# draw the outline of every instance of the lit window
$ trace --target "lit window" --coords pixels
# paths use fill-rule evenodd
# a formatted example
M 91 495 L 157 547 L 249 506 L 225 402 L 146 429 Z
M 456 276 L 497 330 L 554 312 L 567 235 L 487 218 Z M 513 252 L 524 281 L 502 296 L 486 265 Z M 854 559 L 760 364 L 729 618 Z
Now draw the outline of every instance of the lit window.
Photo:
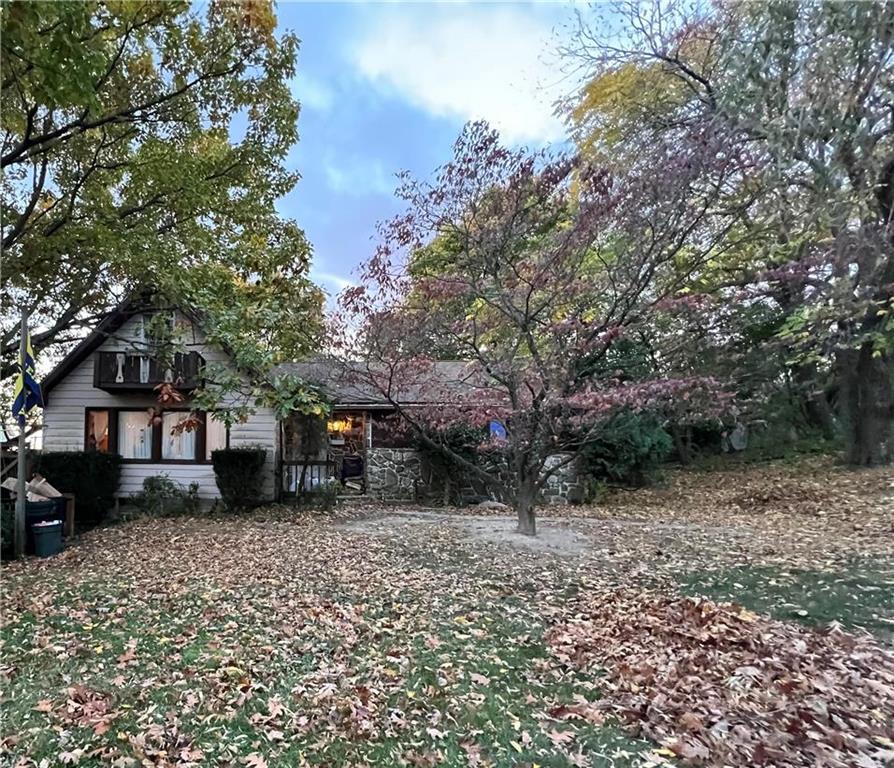
M 87 450 L 92 450 L 105 453 L 109 451 L 109 414 L 108 410 L 88 410 L 86 422 L 86 436 L 85 445 Z
M 153 432 L 154 428 L 149 415 L 146 411 L 123 411 L 118 414 L 118 452 L 125 459 L 152 459 Z
M 206 439 L 205 460 L 210 462 L 212 451 L 227 448 L 227 433 L 228 429 L 225 423 L 217 420 L 213 418 L 213 414 L 208 413 L 206 420 Z
M 188 430 L 178 426 L 189 415 L 184 412 L 167 412 L 162 415 L 162 428 L 161 459 L 166 460 L 195 460 L 196 450 L 196 433 L 194 429 Z

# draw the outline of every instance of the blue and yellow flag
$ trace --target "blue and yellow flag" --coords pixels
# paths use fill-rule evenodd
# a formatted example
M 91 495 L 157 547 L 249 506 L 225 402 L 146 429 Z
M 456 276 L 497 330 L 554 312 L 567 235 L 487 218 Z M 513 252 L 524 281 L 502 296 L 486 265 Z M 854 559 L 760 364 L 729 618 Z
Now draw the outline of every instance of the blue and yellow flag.
M 26 416 L 34 407 L 44 407 L 40 386 L 35 377 L 35 365 L 33 349 L 31 345 L 30 334 L 26 334 L 24 356 L 20 363 L 20 368 L 16 380 L 12 410 L 13 416 L 21 426 L 25 426 Z

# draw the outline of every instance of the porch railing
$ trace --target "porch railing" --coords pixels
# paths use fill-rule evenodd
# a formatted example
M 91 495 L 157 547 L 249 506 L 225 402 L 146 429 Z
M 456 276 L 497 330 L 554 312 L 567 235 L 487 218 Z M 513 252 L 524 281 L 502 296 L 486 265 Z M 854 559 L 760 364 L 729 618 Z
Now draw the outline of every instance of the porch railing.
M 335 462 L 331 461 L 284 461 L 282 468 L 282 489 L 285 494 L 298 494 L 301 481 L 302 473 L 304 471 L 304 491 L 311 491 L 329 479 L 337 476 Z

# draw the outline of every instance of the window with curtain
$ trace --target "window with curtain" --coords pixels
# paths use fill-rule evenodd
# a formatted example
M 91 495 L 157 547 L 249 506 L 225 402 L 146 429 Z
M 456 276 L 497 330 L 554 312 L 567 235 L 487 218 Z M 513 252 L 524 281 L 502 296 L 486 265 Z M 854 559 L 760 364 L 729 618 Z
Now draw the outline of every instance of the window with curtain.
M 214 419 L 213 414 L 208 413 L 206 419 L 205 444 L 205 460 L 210 462 L 212 451 L 227 448 L 227 442 L 228 428 L 225 423 Z
M 151 459 L 153 446 L 153 432 L 155 428 L 151 421 L 147 411 L 123 411 L 118 414 L 118 453 L 125 459 Z
M 162 460 L 196 460 L 196 430 L 177 429 L 180 422 L 189 415 L 185 412 L 165 412 L 162 416 L 162 425 L 161 456 Z
M 110 419 L 108 410 L 91 409 L 87 411 L 86 420 L 86 435 L 85 444 L 86 450 L 92 450 L 100 452 L 109 452 L 109 429 Z

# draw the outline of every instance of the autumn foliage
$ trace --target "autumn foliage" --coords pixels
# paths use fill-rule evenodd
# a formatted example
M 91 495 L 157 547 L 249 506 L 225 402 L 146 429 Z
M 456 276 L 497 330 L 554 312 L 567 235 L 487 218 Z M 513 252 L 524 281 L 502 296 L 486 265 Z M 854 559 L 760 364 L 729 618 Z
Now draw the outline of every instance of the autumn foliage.
M 646 331 L 665 311 L 701 259 L 706 259 L 725 230 L 722 216 L 709 217 L 716 189 L 700 183 L 706 172 L 719 179 L 735 171 L 736 158 L 708 154 L 702 144 L 665 153 L 666 173 L 617 175 L 578 156 L 508 149 L 486 124 L 470 124 L 457 141 L 453 160 L 438 170 L 431 183 L 405 179 L 398 193 L 408 210 L 382 227 L 380 247 L 362 269 L 363 284 L 342 294 L 341 350 L 345 357 L 362 360 L 361 374 L 389 399 L 424 443 L 452 455 L 449 445 L 437 442 L 437 431 L 458 423 L 481 426 L 497 420 L 507 432 L 483 448 L 502 453 L 522 531 L 535 532 L 533 507 L 551 475 L 572 462 L 608 417 L 621 409 L 675 412 L 680 419 L 718 415 L 726 405 L 720 381 L 669 367 L 634 381 L 609 365 L 615 346 Z M 453 459 L 486 482 L 503 482 L 453 453 Z M 440 356 L 460 361 L 448 378 L 432 364 Z

